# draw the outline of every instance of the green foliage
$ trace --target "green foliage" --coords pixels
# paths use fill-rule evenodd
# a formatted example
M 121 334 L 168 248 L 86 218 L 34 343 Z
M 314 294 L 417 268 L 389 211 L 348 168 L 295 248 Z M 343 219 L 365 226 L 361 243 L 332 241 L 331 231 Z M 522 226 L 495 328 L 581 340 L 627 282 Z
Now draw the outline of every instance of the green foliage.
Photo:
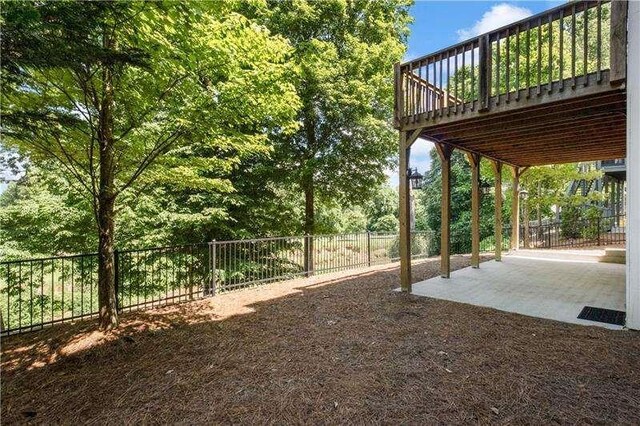
M 471 171 L 470 166 L 464 154 L 459 151 L 454 151 L 451 161 L 451 228 L 452 238 L 469 239 L 464 235 L 470 235 L 471 207 Z M 428 228 L 439 233 L 441 225 L 441 165 L 435 149 L 430 152 L 431 158 L 431 166 L 425 177 L 425 184 L 418 201 L 424 210 L 425 221 Z M 481 220 L 480 227 L 481 238 L 487 237 L 493 233 L 494 223 L 494 197 L 492 193 L 482 195 L 480 216 Z M 481 166 L 481 178 L 487 181 L 493 186 L 494 179 L 493 174 L 488 171 L 486 166 Z
M 396 151 L 396 134 L 390 125 L 393 105 L 393 64 L 401 59 L 404 52 L 409 20 L 407 0 L 381 2 L 333 0 L 320 2 L 303 0 L 299 1 L 269 1 L 269 12 L 255 14 L 273 32 L 289 39 L 293 46 L 292 60 L 299 72 L 295 85 L 302 104 L 296 119 L 302 125 L 292 137 L 274 135 L 273 180 L 292 187 L 304 194 L 309 203 L 305 213 L 305 231 L 312 234 L 315 230 L 313 205 L 335 201 L 357 203 L 365 201 L 385 179 L 384 172 Z
M 398 232 L 399 228 L 399 222 L 397 217 L 389 214 L 375 219 L 368 228 L 370 231 L 377 232 Z
M 54 164 L 48 164 L 46 168 L 32 168 L 30 172 L 18 182 L 11 182 L 6 191 L 0 195 L 0 259 L 5 260 L 35 256 L 89 252 L 95 251 L 96 239 L 90 202 L 73 191 L 67 181 L 62 177 Z
M 581 208 L 574 206 L 569 206 L 563 210 L 561 218 L 561 233 L 564 238 L 579 238 L 581 234 Z
M 288 59 L 292 51 L 288 41 L 238 13 L 234 3 L 72 2 L 14 2 L 2 6 L 3 57 L 2 72 L 3 147 L 14 149 L 37 168 L 56 162 L 55 172 L 69 182 L 70 189 L 87 197 L 95 214 L 101 202 L 100 193 L 117 200 L 124 221 L 141 227 L 123 232 L 123 241 L 150 242 L 154 241 L 205 240 L 229 218 L 227 210 L 243 201 L 234 195 L 233 175 L 245 161 L 270 155 L 269 137 L 274 134 L 283 136 L 296 129 L 295 115 L 300 104 L 292 82 L 297 71 Z M 99 156 L 108 131 L 112 136 L 113 163 L 108 164 Z M 113 126 L 106 126 L 105 92 L 113 91 Z M 168 226 L 151 239 L 145 236 L 160 223 Z M 101 169 L 113 177 L 113 184 L 102 185 Z M 105 72 L 114 74 L 106 87 Z M 112 44 L 106 45 L 105 30 Z
M 584 225 L 582 231 L 582 236 L 587 239 L 596 239 L 601 231 L 602 212 L 598 207 L 592 206 L 587 209 L 583 211 Z
M 439 244 L 433 232 L 422 232 L 420 233 L 412 234 L 411 239 L 411 251 L 412 257 L 424 257 L 431 256 L 439 252 Z M 399 245 L 399 238 L 395 236 L 389 248 L 389 257 L 396 260 L 400 258 Z

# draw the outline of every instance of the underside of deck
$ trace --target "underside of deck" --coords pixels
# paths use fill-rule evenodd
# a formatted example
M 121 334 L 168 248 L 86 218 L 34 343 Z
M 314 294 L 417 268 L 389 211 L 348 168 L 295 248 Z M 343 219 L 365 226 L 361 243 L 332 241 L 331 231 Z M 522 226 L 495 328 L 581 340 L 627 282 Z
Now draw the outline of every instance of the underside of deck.
M 623 89 L 611 88 L 608 83 L 596 84 L 594 88 L 583 88 L 584 96 L 564 96 L 568 91 L 548 92 L 546 87 L 541 95 L 528 93 L 510 94 L 510 100 L 504 96 L 491 98 L 492 112 L 488 114 L 469 108 L 456 114 L 443 111 L 443 117 L 436 119 L 424 117 L 407 126 L 420 130 L 420 137 L 445 144 L 514 166 L 529 166 L 560 163 L 624 158 L 626 154 L 626 94 Z

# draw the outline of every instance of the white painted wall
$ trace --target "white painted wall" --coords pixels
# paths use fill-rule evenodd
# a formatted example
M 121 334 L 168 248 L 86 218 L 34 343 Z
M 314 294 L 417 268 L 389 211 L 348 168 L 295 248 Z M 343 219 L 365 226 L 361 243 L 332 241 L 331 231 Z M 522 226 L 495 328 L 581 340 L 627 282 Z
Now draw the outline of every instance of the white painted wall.
M 640 330 L 640 1 L 630 1 L 628 5 L 628 38 L 627 89 L 627 207 L 627 258 L 626 283 L 627 291 L 626 296 L 627 328 Z

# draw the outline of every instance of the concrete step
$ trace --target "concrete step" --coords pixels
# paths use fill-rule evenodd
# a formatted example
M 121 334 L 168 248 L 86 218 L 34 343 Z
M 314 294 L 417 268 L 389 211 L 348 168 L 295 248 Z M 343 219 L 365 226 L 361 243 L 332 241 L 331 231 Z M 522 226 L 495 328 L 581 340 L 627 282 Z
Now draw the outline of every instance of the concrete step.
M 626 264 L 626 250 L 623 248 L 605 248 L 605 253 L 602 257 L 600 261 L 605 263 L 609 263 Z
M 583 250 L 575 249 L 565 249 L 561 250 L 547 249 L 518 249 L 520 250 L 510 252 L 509 255 L 514 257 L 538 259 L 551 259 L 560 260 L 598 262 L 605 254 L 605 250 L 601 249 L 587 249 Z

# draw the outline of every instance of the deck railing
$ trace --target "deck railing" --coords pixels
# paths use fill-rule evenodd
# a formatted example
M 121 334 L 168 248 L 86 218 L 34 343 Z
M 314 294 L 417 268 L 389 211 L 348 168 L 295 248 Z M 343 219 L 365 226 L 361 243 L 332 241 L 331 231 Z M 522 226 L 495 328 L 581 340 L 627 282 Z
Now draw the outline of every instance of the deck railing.
M 625 79 L 626 19 L 626 2 L 604 0 L 569 3 L 439 51 L 395 66 L 396 127 L 423 119 L 430 119 L 473 111 L 488 111 L 494 106 L 540 95 L 599 84 L 606 80 L 612 84 L 618 84 Z

